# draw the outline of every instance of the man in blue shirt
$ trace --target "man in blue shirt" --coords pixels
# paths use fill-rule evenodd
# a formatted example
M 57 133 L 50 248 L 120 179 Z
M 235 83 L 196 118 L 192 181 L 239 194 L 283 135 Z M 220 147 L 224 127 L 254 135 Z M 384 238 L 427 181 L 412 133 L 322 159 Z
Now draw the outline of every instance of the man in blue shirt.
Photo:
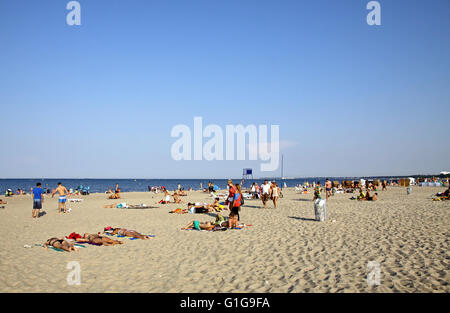
M 32 190 L 33 196 L 33 203 L 32 218 L 36 218 L 36 220 L 39 216 L 39 211 L 42 207 L 42 204 L 44 200 L 43 193 L 43 191 L 41 187 L 41 183 L 37 183 L 35 188 Z

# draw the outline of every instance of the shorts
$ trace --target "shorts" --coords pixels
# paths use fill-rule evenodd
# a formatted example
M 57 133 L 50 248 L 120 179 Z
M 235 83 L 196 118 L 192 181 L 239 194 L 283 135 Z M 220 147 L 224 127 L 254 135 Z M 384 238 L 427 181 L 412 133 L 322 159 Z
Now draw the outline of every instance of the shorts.
M 199 230 L 200 230 L 199 224 L 200 225 L 199 221 L 194 221 L 193 225 L 194 223 L 193 227 L 194 225 L 194 229 Z
M 42 203 L 41 199 L 34 199 L 33 204 L 33 209 L 38 209 L 38 210 L 42 208 Z
M 67 198 L 65 197 L 67 196 L 60 196 L 59 199 L 59 203 L 66 203 Z
M 268 201 L 270 196 L 268 195 L 270 194 L 263 194 L 262 196 L 262 200 L 263 202 L 267 202 Z
M 326 191 L 331 191 L 331 188 L 326 188 Z

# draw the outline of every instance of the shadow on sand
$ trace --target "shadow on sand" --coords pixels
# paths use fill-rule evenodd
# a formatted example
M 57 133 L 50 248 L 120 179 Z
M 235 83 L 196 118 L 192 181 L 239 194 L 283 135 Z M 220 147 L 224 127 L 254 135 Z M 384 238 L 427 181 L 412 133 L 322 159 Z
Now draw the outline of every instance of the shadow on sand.
M 305 218 L 293 216 L 289 216 L 289 218 L 300 220 L 305 221 L 317 221 L 317 220 L 310 218 Z

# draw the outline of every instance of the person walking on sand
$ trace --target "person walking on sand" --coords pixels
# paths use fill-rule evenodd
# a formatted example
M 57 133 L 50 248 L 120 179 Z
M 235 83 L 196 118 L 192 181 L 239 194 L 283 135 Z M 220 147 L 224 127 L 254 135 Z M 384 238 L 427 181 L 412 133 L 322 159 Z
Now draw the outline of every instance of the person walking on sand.
M 57 192 L 59 194 L 58 207 L 58 212 L 61 213 L 61 207 L 63 207 L 63 212 L 66 213 L 66 203 L 67 199 L 68 191 L 65 186 L 63 186 L 61 182 L 58 182 L 58 186 L 52 193 L 52 199 Z
M 277 207 L 277 203 L 279 196 L 280 192 L 280 188 L 277 185 L 274 181 L 271 187 L 271 198 L 273 201 L 275 210 Z
M 39 218 L 39 212 L 41 208 L 42 210 L 42 204 L 44 201 L 43 191 L 41 187 L 41 183 L 39 181 L 36 185 L 36 187 L 32 190 L 33 198 L 33 203 L 32 218 Z
M 331 181 L 327 178 L 325 183 L 326 193 L 326 197 L 327 201 L 328 199 L 331 195 L 332 190 L 332 186 Z
M 260 189 L 261 191 L 261 197 L 265 210 L 267 207 L 267 203 L 269 199 L 270 195 L 270 187 L 271 187 L 267 179 L 266 181 L 265 179 L 264 184 L 262 184 Z

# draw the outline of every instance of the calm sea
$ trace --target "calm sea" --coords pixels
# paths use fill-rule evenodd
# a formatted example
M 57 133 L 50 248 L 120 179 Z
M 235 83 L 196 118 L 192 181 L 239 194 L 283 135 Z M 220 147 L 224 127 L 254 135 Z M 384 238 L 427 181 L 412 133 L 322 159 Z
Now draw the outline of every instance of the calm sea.
M 41 182 L 43 188 L 48 188 L 51 190 L 56 188 L 58 182 L 60 182 L 69 189 L 71 188 L 75 189 L 79 186 L 89 187 L 91 193 L 102 193 L 108 190 L 109 188 L 114 189 L 116 184 L 118 184 L 122 192 L 141 191 L 148 191 L 148 187 L 157 186 L 164 186 L 169 190 L 176 190 L 179 183 L 185 189 L 193 188 L 195 190 L 200 189 L 200 182 L 206 189 L 209 179 L 0 179 L 0 194 L 4 194 L 7 189 L 12 189 L 14 193 L 19 188 L 25 190 L 28 194 L 31 188 L 35 187 L 37 182 Z M 277 181 L 281 188 L 282 183 L 286 183 L 287 187 L 294 187 L 298 184 L 302 185 L 307 181 L 311 183 L 314 181 L 319 181 L 323 184 L 326 178 L 309 177 L 307 178 L 283 179 L 272 179 Z M 221 189 L 226 189 L 227 179 L 216 179 L 211 181 Z M 244 187 L 249 187 L 252 182 L 262 183 L 264 179 L 249 179 L 244 182 Z M 347 180 L 358 179 L 357 177 L 328 177 L 332 180 Z M 389 179 L 389 177 L 364 177 L 371 178 Z M 240 178 L 232 180 L 236 183 L 241 182 Z

